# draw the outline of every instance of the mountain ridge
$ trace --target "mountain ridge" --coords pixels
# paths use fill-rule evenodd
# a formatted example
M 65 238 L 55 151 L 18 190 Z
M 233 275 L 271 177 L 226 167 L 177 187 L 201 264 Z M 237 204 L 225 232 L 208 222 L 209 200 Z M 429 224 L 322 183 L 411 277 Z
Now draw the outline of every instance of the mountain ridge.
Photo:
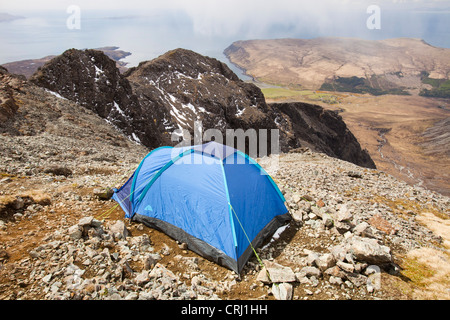
M 215 129 L 220 132 L 222 141 L 226 141 L 228 129 L 267 129 L 280 129 L 280 150 L 287 151 L 293 147 L 302 147 L 299 131 L 287 132 L 291 129 L 280 127 L 281 120 L 290 118 L 275 105 L 268 105 L 261 91 L 257 86 L 240 80 L 224 63 L 188 50 L 179 48 L 168 52 L 152 60 L 143 62 L 121 75 L 113 62 L 101 52 L 93 50 L 82 50 L 71 49 L 48 62 L 31 77 L 30 81 L 83 105 L 106 119 L 135 140 L 150 148 L 154 148 L 163 145 L 176 145 L 180 140 L 173 140 L 173 130 L 186 130 L 193 138 L 195 121 L 201 121 L 204 129 Z M 336 126 L 337 130 L 324 130 L 318 118 L 310 118 L 309 123 L 316 129 L 313 134 L 319 137 L 320 143 L 309 145 L 317 151 L 324 152 L 332 156 L 338 156 L 327 146 L 329 136 L 350 137 L 347 141 L 354 146 L 351 153 L 342 154 L 344 160 L 372 168 L 376 167 L 366 151 L 362 150 L 358 142 L 345 126 Z M 332 121 L 343 122 L 337 115 Z M 308 134 L 305 130 L 300 134 Z

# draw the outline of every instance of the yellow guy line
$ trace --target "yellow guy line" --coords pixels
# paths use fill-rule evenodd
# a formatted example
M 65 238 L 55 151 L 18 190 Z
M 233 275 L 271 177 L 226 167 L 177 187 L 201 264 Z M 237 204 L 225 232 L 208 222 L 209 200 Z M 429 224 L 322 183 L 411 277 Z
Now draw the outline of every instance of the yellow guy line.
M 257 253 L 250 240 L 246 232 L 237 215 L 234 209 L 231 204 L 229 204 L 240 226 L 244 233 L 244 234 L 248 241 L 250 245 L 250 246 L 254 253 L 259 263 L 262 268 L 265 268 L 269 281 L 272 282 L 270 275 L 267 268 L 266 268 L 264 264 Z M 273 284 L 277 285 L 276 283 Z

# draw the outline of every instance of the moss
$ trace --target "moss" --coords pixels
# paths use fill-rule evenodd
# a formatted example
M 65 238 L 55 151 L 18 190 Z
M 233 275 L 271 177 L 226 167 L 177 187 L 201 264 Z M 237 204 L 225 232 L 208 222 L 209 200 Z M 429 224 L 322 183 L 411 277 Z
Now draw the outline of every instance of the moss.
M 368 93 L 376 96 L 381 95 L 389 94 L 402 95 L 409 95 L 409 93 L 403 90 L 405 88 L 392 88 L 384 89 L 373 87 L 367 79 L 360 77 L 352 76 L 354 77 L 339 77 L 330 82 L 323 83 L 320 90 L 331 91 L 344 92 L 359 93 L 361 94 Z M 377 82 L 377 76 L 370 77 L 373 82 Z
M 443 80 L 439 79 L 426 78 L 426 79 L 421 81 L 424 83 L 431 84 L 434 88 L 430 90 L 426 89 L 423 89 L 419 94 L 419 95 L 427 97 L 446 98 L 450 98 L 450 80 Z
M 334 104 L 339 102 L 339 98 L 332 94 L 328 93 L 309 90 L 295 90 L 289 87 L 290 88 L 265 88 L 261 89 L 266 99 L 275 99 L 273 100 L 280 99 L 293 98 L 295 97 L 302 98 L 313 101 L 320 101 L 324 102 L 328 104 Z
M 411 259 L 407 258 L 402 261 L 401 266 L 402 269 L 401 274 L 405 277 L 409 279 L 412 283 L 420 287 L 425 287 L 427 283 L 427 279 L 431 278 L 435 273 L 435 272 L 425 264 L 421 263 L 415 259 Z
M 385 197 L 379 196 L 374 196 L 370 201 L 373 203 L 382 203 L 388 206 L 394 212 L 400 217 L 407 220 L 413 215 L 419 214 L 421 212 L 430 212 L 437 217 L 445 220 L 450 218 L 449 216 L 430 203 L 425 203 L 423 204 L 419 202 L 414 200 L 404 199 L 389 199 Z

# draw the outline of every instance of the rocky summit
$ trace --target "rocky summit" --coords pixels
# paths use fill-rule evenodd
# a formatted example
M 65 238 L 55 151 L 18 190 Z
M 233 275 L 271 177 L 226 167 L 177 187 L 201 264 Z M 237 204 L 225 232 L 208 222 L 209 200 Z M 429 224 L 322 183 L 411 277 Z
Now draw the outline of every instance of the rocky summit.
M 294 300 L 319 299 L 407 299 L 415 297 L 410 289 L 398 290 L 412 281 L 406 253 L 426 248 L 442 259 L 448 259 L 446 240 L 423 225 L 419 217 L 429 211 L 435 219 L 448 219 L 449 199 L 418 187 L 412 187 L 376 170 L 364 168 L 305 149 L 303 153 L 282 154 L 279 158 L 279 169 L 271 173 L 286 198 L 293 220 L 282 228 L 257 251 L 263 265 L 253 256 L 239 276 L 191 252 L 187 246 L 143 225 L 124 220 L 120 209 L 113 210 L 114 202 L 101 200 L 96 190 L 125 178 L 122 172 L 137 165 L 139 161 L 124 163 L 117 161 L 71 163 L 72 174 L 65 176 L 54 173 L 37 172 L 22 178 L 12 175 L 2 180 L 3 200 L 1 232 L 2 241 L 0 299 L 165 300 L 227 299 Z M 275 158 L 270 157 L 259 160 L 262 165 L 268 168 Z M 24 160 L 9 161 L 11 168 L 22 167 Z M 34 189 L 20 190 L 17 185 L 24 185 Z M 25 149 L 21 155 L 39 153 Z M 86 169 L 77 171 L 76 166 L 86 165 Z M 434 298 L 448 298 L 445 294 Z M 103 163 L 103 170 L 97 167 Z
M 138 99 L 133 93 L 129 81 L 122 76 L 114 61 L 98 50 L 80 50 L 72 49 L 66 51 L 61 55 L 54 58 L 48 62 L 31 77 L 30 81 L 82 106 L 93 111 L 129 136 L 138 141 L 142 141 L 147 145 L 153 147 L 157 141 L 156 126 L 153 122 L 147 121 L 145 129 L 139 130 L 139 137 L 135 133 L 132 124 L 142 123 L 143 116 Z
M 122 75 L 113 61 L 100 51 L 71 49 L 48 62 L 31 77 L 32 82 L 92 110 L 115 126 L 132 139 L 150 148 L 177 144 L 183 135 L 182 130 L 187 130 L 193 143 L 195 121 L 201 122 L 201 129 L 203 133 L 210 129 L 217 129 L 221 134 L 220 138 L 225 144 L 228 129 L 280 130 L 279 148 L 285 152 L 291 149 L 306 146 L 353 163 L 372 168 L 376 166 L 339 116 L 324 110 L 320 107 L 303 104 L 287 105 L 267 104 L 261 91 L 257 86 L 240 80 L 225 64 L 215 59 L 203 56 L 190 50 L 180 49 L 172 50 L 153 60 L 140 63 L 137 67 L 130 69 Z M 308 130 L 300 130 L 296 122 L 307 123 Z M 320 124 L 323 115 L 328 119 L 326 124 Z
M 169 52 L 151 61 L 141 63 L 138 67 L 130 69 L 125 75 L 130 81 L 143 106 L 157 104 L 152 108 L 165 111 L 162 119 L 158 119 L 158 123 L 166 124 L 163 130 L 170 140 L 170 135 L 174 129 L 185 129 L 194 135 L 194 121 L 201 121 L 204 129 L 218 129 L 225 136 L 225 129 L 276 129 L 272 116 L 273 117 L 261 91 L 255 86 L 242 81 L 223 63 L 215 59 L 207 57 L 185 49 L 178 49 Z
M 265 108 L 281 121 L 290 124 L 283 132 L 305 136 L 288 151 L 256 159 L 273 177 L 284 196 L 293 220 L 281 228 L 260 247 L 239 275 L 193 253 L 185 243 L 178 243 L 161 232 L 125 219 L 123 211 L 108 196 L 109 188 L 122 186 L 149 151 L 149 147 L 137 142 L 129 131 L 114 124 L 114 102 L 119 103 L 121 97 L 104 97 L 107 107 L 98 109 L 83 95 L 38 85 L 21 77 L 10 74 L 2 69 L 0 76 L 1 91 L 0 154 L 0 299 L 154 300 L 247 299 L 272 300 L 343 299 L 449 299 L 448 267 L 450 198 L 420 187 L 409 185 L 383 172 L 339 159 L 338 149 L 331 149 L 333 157 L 320 150 L 327 134 L 337 139 L 346 128 L 332 125 L 333 119 L 342 120 L 315 107 L 300 105 L 267 105 L 261 99 L 255 110 Z M 148 99 L 147 109 L 159 104 L 170 114 L 169 104 L 163 104 L 163 95 L 178 109 L 198 101 L 186 93 L 189 86 L 205 72 L 187 73 L 186 92 L 165 91 L 156 100 L 158 77 L 150 77 L 150 69 L 160 64 L 145 63 L 125 76 L 117 75 L 116 85 L 123 83 L 125 99 L 137 101 L 135 115 L 120 105 L 125 126 L 127 116 L 137 118 L 145 114 L 142 99 Z M 90 88 L 114 82 L 105 75 L 116 75 L 105 71 L 109 63 L 95 53 L 83 51 L 71 53 L 91 55 L 89 59 L 82 59 L 94 78 Z M 217 64 L 216 73 L 224 73 L 216 81 L 240 81 Z M 144 82 L 144 73 L 155 92 L 152 100 L 143 83 L 139 87 L 134 77 Z M 178 79 L 175 68 L 170 78 L 159 82 L 168 84 Z M 242 84 L 242 97 L 254 89 Z M 301 111 L 305 123 L 291 115 Z M 40 70 L 42 77 L 50 72 L 47 65 Z M 328 140 L 332 145 L 349 141 Z M 102 70 L 95 82 L 96 67 Z M 182 123 L 170 118 L 174 127 Z M 62 81 L 68 89 L 71 83 Z M 162 125 L 156 117 L 155 125 Z

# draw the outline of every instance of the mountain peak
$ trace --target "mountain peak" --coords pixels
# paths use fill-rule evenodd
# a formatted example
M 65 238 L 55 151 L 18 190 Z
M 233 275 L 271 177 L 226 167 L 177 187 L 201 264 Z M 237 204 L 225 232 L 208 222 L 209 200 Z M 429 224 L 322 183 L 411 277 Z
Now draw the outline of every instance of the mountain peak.
M 137 67 L 129 69 L 129 71 L 124 75 L 129 76 L 136 73 L 141 76 L 148 74 L 157 73 L 168 71 L 176 73 L 181 73 L 192 78 L 198 78 L 200 74 L 211 73 L 218 73 L 233 81 L 238 81 L 239 79 L 231 70 L 227 65 L 214 58 L 208 57 L 187 49 L 177 48 L 178 49 L 171 50 L 152 60 L 141 62 Z
M 115 62 L 108 57 L 101 51 L 90 49 L 82 50 L 74 49 L 70 49 L 52 59 L 39 69 L 30 79 L 30 81 L 55 92 L 68 99 L 76 102 L 94 111 L 104 118 L 106 118 L 113 107 L 115 102 L 118 103 L 127 93 L 132 94 L 129 85 L 124 80 L 116 66 Z
M 320 106 L 296 105 L 268 105 L 261 90 L 257 86 L 242 81 L 223 63 L 213 58 L 207 57 L 186 49 L 176 49 L 168 52 L 155 59 L 143 63 L 121 75 L 114 62 L 100 51 L 70 49 L 47 63 L 31 77 L 31 81 L 67 99 L 74 101 L 96 113 L 134 140 L 150 148 L 178 144 L 181 136 L 185 137 L 186 130 L 190 135 L 192 144 L 196 122 L 200 121 L 204 133 L 209 129 L 215 129 L 213 137 L 223 143 L 236 143 L 227 139 L 228 129 L 280 130 L 280 150 L 285 151 L 304 146 L 366 167 L 376 167 L 369 157 L 361 148 L 357 140 L 348 130 L 341 118 L 324 111 Z M 308 130 L 304 130 L 294 124 L 298 121 L 308 124 Z M 249 148 L 249 139 L 245 139 L 246 148 L 245 153 Z M 321 123 L 322 119 L 330 120 L 326 125 Z M 271 145 L 267 145 L 267 151 L 271 152 Z M 257 141 L 258 149 L 262 141 Z M 210 141 L 211 136 L 203 142 Z

